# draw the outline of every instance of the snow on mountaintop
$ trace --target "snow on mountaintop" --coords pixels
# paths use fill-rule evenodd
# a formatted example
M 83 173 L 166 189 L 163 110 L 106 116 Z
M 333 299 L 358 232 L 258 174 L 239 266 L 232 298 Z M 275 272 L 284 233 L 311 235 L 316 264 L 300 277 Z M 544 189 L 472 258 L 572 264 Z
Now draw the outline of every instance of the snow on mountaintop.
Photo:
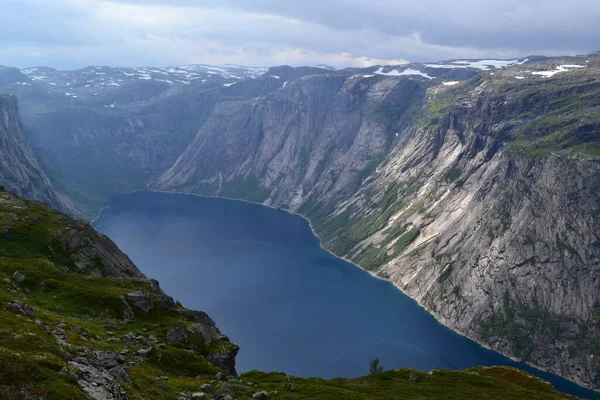
M 441 68 L 445 69 L 466 68 L 470 68 L 479 69 L 485 71 L 492 69 L 504 68 L 513 65 L 520 65 L 526 63 L 529 59 L 517 60 L 519 59 L 511 60 L 496 60 L 491 59 L 487 60 L 461 60 L 451 61 L 444 63 L 440 63 L 438 64 L 434 63 L 426 64 L 425 67 L 430 68 Z
M 257 67 L 248 67 L 229 64 L 215 66 L 199 64 L 193 65 L 158 67 L 116 68 L 106 67 L 90 67 L 69 71 L 59 71 L 46 67 L 34 67 L 21 70 L 30 80 L 48 85 L 62 87 L 92 87 L 96 88 L 110 86 L 119 86 L 127 82 L 132 83 L 138 81 L 153 81 L 171 85 L 187 85 L 194 81 L 200 81 L 204 82 L 215 75 L 227 79 L 243 80 L 249 78 L 257 78 L 266 72 L 267 68 Z
M 396 69 L 386 72 L 384 72 L 384 67 L 381 67 L 376 71 L 373 73 L 378 75 L 393 76 L 405 76 L 414 75 L 421 76 L 428 79 L 434 79 L 434 78 L 425 73 L 421 72 L 421 71 L 410 68 L 408 68 L 400 72 Z
M 533 75 L 539 75 L 544 77 L 547 78 L 551 77 L 556 74 L 562 72 L 567 72 L 571 69 L 585 68 L 586 67 L 582 65 L 578 65 L 564 64 L 566 65 L 561 65 L 557 66 L 554 70 L 544 71 L 534 71 L 530 73 Z

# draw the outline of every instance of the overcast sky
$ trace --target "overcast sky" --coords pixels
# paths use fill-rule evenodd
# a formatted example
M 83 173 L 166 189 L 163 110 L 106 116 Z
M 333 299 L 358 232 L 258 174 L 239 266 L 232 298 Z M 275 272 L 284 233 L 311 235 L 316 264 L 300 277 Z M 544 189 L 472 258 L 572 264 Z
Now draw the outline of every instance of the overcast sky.
M 43 65 L 69 69 L 92 65 L 131 66 L 159 66 L 201 63 L 213 64 L 230 63 L 259 66 L 328 64 L 338 67 L 393 63 L 403 60 L 430 61 L 454 58 L 510 58 L 534 54 L 554 55 L 586 53 L 600 49 L 600 0 L 270 0 L 2 0 L 0 19 L 0 65 L 23 67 Z

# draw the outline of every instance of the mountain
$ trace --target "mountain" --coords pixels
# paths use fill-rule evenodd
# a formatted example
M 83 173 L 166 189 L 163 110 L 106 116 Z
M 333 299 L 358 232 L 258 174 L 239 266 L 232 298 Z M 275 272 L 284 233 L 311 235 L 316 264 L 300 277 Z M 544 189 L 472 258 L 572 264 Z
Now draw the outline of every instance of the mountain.
M 156 281 L 147 279 L 110 239 L 98 233 L 87 223 L 74 220 L 37 202 L 26 200 L 8 192 L 0 192 L 0 229 L 5 232 L 0 238 L 0 317 L 2 321 L 0 332 L 0 398 L 17 400 L 46 399 L 126 400 L 131 399 L 189 399 L 266 398 L 301 399 L 328 398 L 385 399 L 446 399 L 467 397 L 517 399 L 568 399 L 573 397 L 559 393 L 548 383 L 514 368 L 476 368 L 465 371 L 436 370 L 429 374 L 407 369 L 402 369 L 356 379 L 321 380 L 296 378 L 280 373 L 264 373 L 256 371 L 236 377 L 235 356 L 239 349 L 224 336 L 206 313 L 186 309 L 164 293 Z
M 394 283 L 449 327 L 503 353 L 593 388 L 600 388 L 598 307 L 600 303 L 600 133 L 600 53 L 583 57 L 553 59 L 531 64 L 516 60 L 509 66 L 492 70 L 490 60 L 469 81 L 444 80 L 473 69 L 473 60 L 464 68 L 423 66 L 379 67 L 351 75 L 333 74 L 306 76 L 261 99 L 220 102 L 190 145 L 171 168 L 157 178 L 152 189 L 239 198 L 288 209 L 306 216 L 327 249 Z M 437 71 L 443 79 L 430 76 Z
M 55 191 L 31 150 L 24 134 L 19 115 L 17 97 L 0 94 L 0 160 L 0 184 L 13 191 L 25 197 L 42 201 L 66 212 L 71 211 L 76 212 L 77 206 L 66 197 L 61 195 Z
M 40 67 L 35 70 L 0 69 L 0 90 L 18 94 L 27 137 L 54 187 L 71 196 L 92 216 L 113 194 L 144 188 L 238 198 L 287 209 L 307 216 L 326 248 L 389 281 L 418 301 L 444 324 L 500 352 L 594 388 L 600 388 L 598 304 L 600 253 L 599 200 L 600 114 L 598 104 L 600 53 L 579 57 L 546 59 L 539 57 L 510 60 L 456 60 L 331 71 L 323 68 L 282 66 L 259 72 L 191 71 L 181 67 L 132 69 L 93 67 L 67 72 Z

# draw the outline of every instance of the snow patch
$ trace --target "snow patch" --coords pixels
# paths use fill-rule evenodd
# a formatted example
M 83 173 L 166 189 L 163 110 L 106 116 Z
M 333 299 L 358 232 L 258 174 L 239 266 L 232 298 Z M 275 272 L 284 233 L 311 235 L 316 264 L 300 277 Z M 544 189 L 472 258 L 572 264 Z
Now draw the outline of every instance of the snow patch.
M 446 81 L 442 83 L 444 84 L 443 85 L 447 86 L 451 86 L 461 83 L 458 81 Z
M 405 70 L 401 72 L 395 69 L 391 71 L 387 72 L 383 72 L 383 67 L 380 67 L 377 71 L 373 72 L 378 75 L 393 76 L 407 76 L 416 75 L 421 76 L 428 79 L 434 79 L 434 78 L 425 73 L 421 72 L 421 71 L 410 68 L 408 68 Z
M 567 64 L 565 65 L 561 65 L 557 67 L 553 70 L 545 71 L 534 71 L 530 73 L 533 75 L 539 75 L 545 78 L 548 78 L 561 72 L 568 72 L 570 69 L 575 68 L 585 68 L 585 66 L 579 65 L 571 65 Z
M 226 87 L 229 87 L 237 83 L 235 82 L 231 82 L 233 83 L 227 83 L 222 86 Z

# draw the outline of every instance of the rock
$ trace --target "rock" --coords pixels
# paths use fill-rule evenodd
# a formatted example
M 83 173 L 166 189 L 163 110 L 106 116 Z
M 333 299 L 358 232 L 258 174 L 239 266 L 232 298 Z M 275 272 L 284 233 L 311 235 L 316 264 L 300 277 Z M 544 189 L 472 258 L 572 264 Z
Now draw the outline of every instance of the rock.
M 268 399 L 269 397 L 269 393 L 265 391 L 261 391 L 254 394 L 252 396 L 253 399 Z
M 112 368 L 107 371 L 112 375 L 112 376 L 121 381 L 124 382 L 128 383 L 130 386 L 132 383 L 128 371 L 129 367 L 125 365 L 119 365 L 117 366 Z
M 140 335 L 135 338 L 136 343 L 137 343 L 143 346 L 147 346 L 149 343 L 147 339 L 143 336 Z
M 201 390 L 205 393 L 211 393 L 213 389 L 211 385 L 209 384 L 205 384 L 201 385 Z
M 183 328 L 179 325 L 175 325 L 168 330 L 167 335 L 167 341 L 170 343 L 178 342 L 183 344 L 187 343 L 188 338 Z
M 228 372 L 232 376 L 238 376 L 235 367 L 235 358 L 239 350 L 239 346 L 233 345 L 232 347 L 224 351 L 211 353 L 205 356 L 206 360 L 210 362 L 213 365 L 223 369 Z
M 64 328 L 68 325 L 64 322 L 60 322 L 57 326 L 60 328 Z
M 202 393 L 200 392 L 198 393 L 194 393 L 191 395 L 191 399 L 206 399 L 206 393 Z
M 145 359 L 149 354 L 152 350 L 152 348 L 148 348 L 144 349 L 140 349 L 135 353 L 139 356 Z
M 69 268 L 66 266 L 62 266 L 59 268 L 62 272 L 66 273 L 70 273 L 71 272 Z
M 411 372 L 408 377 L 408 381 L 411 382 L 419 382 L 419 378 L 417 374 Z
M 126 393 L 120 385 L 115 380 L 113 376 L 106 371 L 85 363 L 78 359 L 78 361 L 70 361 L 68 364 L 72 367 L 77 370 L 77 375 L 78 383 L 86 394 L 93 400 L 127 400 L 128 398 Z
M 223 400 L 234 400 L 234 398 L 230 395 L 225 395 L 223 398 Z
M 135 320 L 135 316 L 133 312 L 129 306 L 126 307 L 123 313 L 123 320 L 127 322 L 129 321 L 133 321 Z
M 99 351 L 95 353 L 99 365 L 108 370 L 117 366 L 125 364 L 125 360 L 123 356 L 114 352 L 106 351 Z
M 56 289 L 57 287 L 57 286 L 54 282 L 50 282 L 46 281 L 45 283 L 44 281 L 44 286 L 45 286 L 51 289 Z
M 17 271 L 15 271 L 12 277 L 12 279 L 15 284 L 19 284 L 23 282 L 26 279 L 24 275 Z
M 6 241 L 12 241 L 13 239 L 12 229 L 10 228 L 9 228 L 4 231 L 4 237 Z
M 138 291 L 127 294 L 127 300 L 131 302 L 134 306 L 140 309 L 145 313 L 147 313 L 154 308 L 152 297 L 149 294 Z
M 28 295 L 32 294 L 31 293 L 30 289 L 26 288 L 24 288 L 23 291 Z
M 158 348 L 163 350 L 167 348 L 166 344 L 164 343 L 159 343 L 157 346 Z
M 193 336 L 201 334 L 204 339 L 206 344 L 210 344 L 212 341 L 221 339 L 227 337 L 221 334 L 215 327 L 207 324 L 201 323 L 196 323 L 186 327 L 187 332 Z
M 218 381 L 220 381 L 224 380 L 225 376 L 223 373 L 220 372 L 215 375 L 215 379 Z
M 3 278 L 3 281 L 8 284 L 12 283 L 10 282 L 12 281 L 8 278 Z

